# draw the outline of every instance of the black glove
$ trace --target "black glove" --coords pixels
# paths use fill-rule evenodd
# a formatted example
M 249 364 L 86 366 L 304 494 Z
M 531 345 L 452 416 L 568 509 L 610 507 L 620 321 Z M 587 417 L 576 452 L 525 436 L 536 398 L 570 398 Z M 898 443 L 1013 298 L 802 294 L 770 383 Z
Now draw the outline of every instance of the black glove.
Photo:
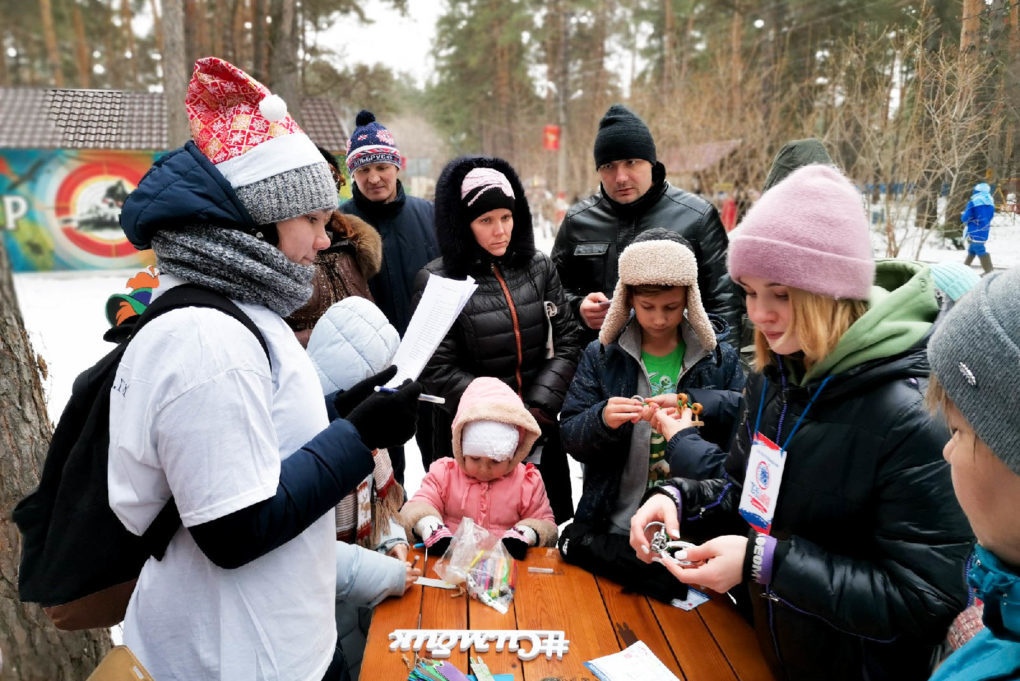
M 515 559 L 521 561 L 525 559 L 527 551 L 530 545 L 527 539 L 523 533 L 515 527 L 507 530 L 503 535 L 501 540 L 503 545 L 509 554 Z
M 373 392 L 349 413 L 347 420 L 355 426 L 364 444 L 371 449 L 396 447 L 405 443 L 413 436 L 416 429 L 418 412 L 418 397 L 421 393 L 421 385 L 408 379 L 394 392 L 385 391 Z
M 339 418 L 347 418 L 351 411 L 373 394 L 375 387 L 383 385 L 395 376 L 397 369 L 396 365 L 391 365 L 382 371 L 357 383 L 347 390 L 336 392 L 333 405 Z

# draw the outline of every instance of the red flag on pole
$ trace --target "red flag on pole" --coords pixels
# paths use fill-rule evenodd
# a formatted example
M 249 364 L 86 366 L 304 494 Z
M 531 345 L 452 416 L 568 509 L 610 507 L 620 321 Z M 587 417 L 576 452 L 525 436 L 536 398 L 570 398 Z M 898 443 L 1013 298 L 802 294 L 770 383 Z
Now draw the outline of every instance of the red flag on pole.
M 543 148 L 547 150 L 559 150 L 560 128 L 558 125 L 544 125 L 543 142 Z

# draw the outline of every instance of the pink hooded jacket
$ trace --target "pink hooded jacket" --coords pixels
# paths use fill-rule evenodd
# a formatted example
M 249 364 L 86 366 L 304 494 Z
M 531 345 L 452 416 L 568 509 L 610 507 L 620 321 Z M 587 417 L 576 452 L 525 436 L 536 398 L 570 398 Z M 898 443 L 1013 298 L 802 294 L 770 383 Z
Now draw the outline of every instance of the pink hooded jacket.
M 518 523 L 530 527 L 538 534 L 538 546 L 551 546 L 555 544 L 558 532 L 540 473 L 533 465 L 522 463 L 540 434 L 540 428 L 519 397 L 503 381 L 490 377 L 479 377 L 472 381 L 462 395 L 452 428 L 452 446 L 455 458 L 444 458 L 433 462 L 423 480 L 421 487 L 401 510 L 402 521 L 409 534 L 419 519 L 431 515 L 439 516 L 454 533 L 464 517 L 470 517 L 479 525 L 499 536 Z M 516 426 L 521 436 L 512 460 L 515 465 L 507 476 L 487 482 L 483 482 L 467 476 L 464 471 L 461 438 L 464 426 L 468 423 L 482 420 L 497 421 Z

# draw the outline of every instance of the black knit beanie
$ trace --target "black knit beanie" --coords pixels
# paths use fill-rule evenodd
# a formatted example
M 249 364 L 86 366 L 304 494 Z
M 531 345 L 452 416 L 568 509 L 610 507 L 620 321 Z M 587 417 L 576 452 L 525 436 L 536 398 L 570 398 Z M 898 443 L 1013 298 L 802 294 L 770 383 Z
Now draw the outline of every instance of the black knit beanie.
M 594 144 L 594 157 L 596 168 L 606 163 L 624 159 L 643 159 L 653 164 L 657 161 L 654 141 L 649 129 L 637 115 L 621 104 L 614 104 L 607 111 L 600 121 Z

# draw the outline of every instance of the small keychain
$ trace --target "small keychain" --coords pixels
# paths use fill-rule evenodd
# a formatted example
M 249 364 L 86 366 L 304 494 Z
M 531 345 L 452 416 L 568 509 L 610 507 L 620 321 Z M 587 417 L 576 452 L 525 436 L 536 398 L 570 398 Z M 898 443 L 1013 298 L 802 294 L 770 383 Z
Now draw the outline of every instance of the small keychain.
M 685 408 L 690 408 L 693 416 L 692 425 L 699 427 L 703 426 L 704 422 L 697 417 L 703 412 L 703 407 L 700 403 L 691 401 L 689 397 L 686 393 L 677 393 L 677 399 L 678 403 L 677 406 L 678 412 L 682 412 Z
M 664 523 L 658 521 L 654 521 L 647 524 L 644 529 L 647 537 L 648 530 L 654 526 L 659 526 L 652 537 L 651 544 L 651 551 L 662 557 L 672 560 L 683 566 L 694 566 L 693 561 L 680 560 L 675 557 L 675 553 L 697 546 L 692 543 L 680 540 L 670 540 L 667 534 Z

